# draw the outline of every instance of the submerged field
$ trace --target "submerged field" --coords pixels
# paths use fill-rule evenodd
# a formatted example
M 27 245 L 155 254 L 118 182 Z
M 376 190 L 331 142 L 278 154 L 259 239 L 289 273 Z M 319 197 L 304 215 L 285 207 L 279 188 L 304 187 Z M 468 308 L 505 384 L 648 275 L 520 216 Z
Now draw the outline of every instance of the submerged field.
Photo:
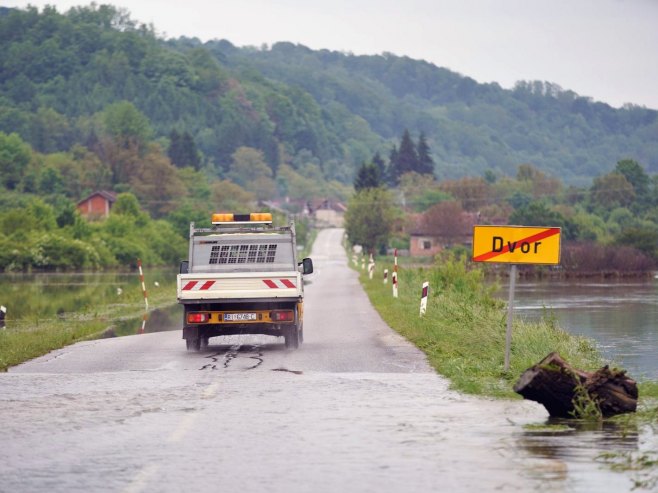
M 148 292 L 149 310 L 146 314 L 144 298 L 137 273 L 108 273 L 52 274 L 3 277 L 3 302 L 8 308 L 6 324 L 0 331 L 0 371 L 73 343 L 120 332 L 120 327 L 125 320 L 141 319 L 145 314 L 149 317 L 155 309 L 176 304 L 176 297 L 174 277 L 169 273 L 149 272 Z

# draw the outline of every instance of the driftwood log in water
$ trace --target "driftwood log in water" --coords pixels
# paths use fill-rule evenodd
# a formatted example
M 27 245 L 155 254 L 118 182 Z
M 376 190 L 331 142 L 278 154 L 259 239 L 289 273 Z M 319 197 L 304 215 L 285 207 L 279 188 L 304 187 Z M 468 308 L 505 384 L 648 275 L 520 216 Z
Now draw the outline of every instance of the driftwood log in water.
M 518 393 L 526 399 L 538 402 L 544 406 L 552 417 L 562 417 L 567 418 L 574 417 L 575 411 L 574 399 L 580 385 L 580 391 L 586 391 L 587 395 L 597 404 L 603 417 L 609 417 L 620 413 L 635 412 L 637 405 L 638 391 L 636 382 L 627 376 L 624 370 L 609 369 L 608 365 L 594 372 L 587 372 L 573 368 L 555 352 L 550 354 L 541 361 L 523 373 L 514 387 L 514 391 Z

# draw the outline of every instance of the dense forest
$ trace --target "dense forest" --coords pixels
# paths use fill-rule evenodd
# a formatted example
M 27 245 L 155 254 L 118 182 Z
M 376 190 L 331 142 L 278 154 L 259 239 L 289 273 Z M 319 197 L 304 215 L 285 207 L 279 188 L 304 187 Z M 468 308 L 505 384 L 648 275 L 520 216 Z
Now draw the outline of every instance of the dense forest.
M 513 90 L 505 90 L 496 84 L 480 84 L 472 79 L 426 62 L 393 55 L 357 56 L 325 50 L 317 51 L 289 43 L 278 43 L 269 48 L 236 48 L 225 40 L 205 43 L 220 62 L 245 74 L 256 73 L 307 91 L 333 121 L 342 123 L 334 128 L 346 131 L 341 136 L 352 155 L 359 156 L 359 144 L 384 153 L 390 148 L 390 140 L 401 134 L 406 128 L 425 133 L 434 152 L 435 173 L 438 178 L 456 178 L 467 175 L 482 175 L 485 170 L 492 170 L 500 175 L 513 175 L 519 163 L 530 163 L 550 174 L 561 177 L 569 184 L 589 185 L 592 177 L 610 171 L 618 159 L 631 158 L 644 163 L 650 172 L 658 172 L 658 111 L 635 106 L 617 109 L 562 88 L 555 83 L 536 81 L 520 81 Z M 175 47 L 198 45 L 194 40 L 179 40 L 168 44 Z
M 651 222 L 655 204 L 645 193 L 638 202 L 618 198 L 604 206 L 605 192 L 629 191 L 633 176 L 619 177 L 619 161 L 630 160 L 646 175 L 649 196 L 655 192 L 650 176 L 658 171 L 658 111 L 634 106 L 616 109 L 546 82 L 519 82 L 513 91 L 475 81 L 429 63 L 389 54 L 361 56 L 308 48 L 284 42 L 271 46 L 239 48 L 222 39 L 204 43 L 194 38 L 161 39 L 153 28 L 132 20 L 128 12 L 109 5 L 90 4 L 61 13 L 53 7 L 0 10 L 0 269 L 120 266 L 139 255 L 154 263 L 172 263 L 183 254 L 188 221 L 206 222 L 210 211 L 246 208 L 278 198 L 294 213 L 314 198 L 346 199 L 373 180 L 385 182 L 407 209 L 420 212 L 443 201 L 460 200 L 468 211 L 480 203 L 492 217 L 515 218 L 514 213 L 535 203 L 537 189 L 523 175 L 559 183 L 565 221 L 581 211 L 606 218 L 613 209 L 625 208 L 645 223 Z M 97 189 L 120 193 L 113 220 L 87 225 L 75 212 L 76 202 Z M 585 235 L 611 242 L 617 233 L 581 224 L 574 238 Z M 497 193 L 467 200 L 459 195 L 482 192 L 482 182 Z M 544 196 L 543 206 L 553 211 L 557 205 Z M 577 203 L 574 196 L 585 197 L 587 202 Z M 412 150 L 418 161 L 407 159 Z
M 433 151 L 437 178 L 456 178 L 492 170 L 500 175 L 513 175 L 519 163 L 529 163 L 572 184 L 588 185 L 593 177 L 611 170 L 619 159 L 630 158 L 643 163 L 651 173 L 658 171 L 658 111 L 632 106 L 616 109 L 546 82 L 519 82 L 511 92 L 493 84 L 483 84 L 427 62 L 392 55 L 356 56 L 281 42 L 267 48 L 237 48 L 224 39 L 203 43 L 193 38 L 159 39 L 152 28 L 133 21 L 125 11 L 108 6 L 75 8 L 62 15 L 53 8 L 19 10 L 5 9 L 0 26 L 0 132 L 17 133 L 38 152 L 68 151 L 74 143 L 89 146 L 98 133 L 93 117 L 112 103 L 129 100 L 150 121 L 154 137 L 165 143 L 173 129 L 188 132 L 201 153 L 201 162 L 220 176 L 228 172 L 232 155 L 240 146 L 259 149 L 274 175 L 282 163 L 311 176 L 320 171 L 324 179 L 351 183 L 358 166 L 377 152 L 387 156 L 393 141 L 407 128 L 425 134 Z

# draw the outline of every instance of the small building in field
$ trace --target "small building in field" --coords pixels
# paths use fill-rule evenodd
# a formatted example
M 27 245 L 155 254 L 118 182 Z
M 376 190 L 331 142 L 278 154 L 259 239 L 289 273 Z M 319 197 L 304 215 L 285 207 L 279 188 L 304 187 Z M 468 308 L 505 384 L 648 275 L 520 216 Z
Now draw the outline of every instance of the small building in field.
M 115 192 L 107 191 L 96 191 L 91 194 L 77 203 L 77 209 L 82 216 L 88 219 L 98 219 L 108 217 L 112 206 L 116 200 L 117 195 Z

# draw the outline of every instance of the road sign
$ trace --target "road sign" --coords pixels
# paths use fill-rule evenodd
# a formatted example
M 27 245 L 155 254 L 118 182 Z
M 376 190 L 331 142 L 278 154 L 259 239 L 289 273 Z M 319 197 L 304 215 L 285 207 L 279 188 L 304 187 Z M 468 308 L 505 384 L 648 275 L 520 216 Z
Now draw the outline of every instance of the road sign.
M 473 235 L 473 255 L 472 260 L 476 262 L 506 263 L 515 264 L 559 264 L 560 258 L 560 228 L 556 227 L 499 226 L 474 226 Z

